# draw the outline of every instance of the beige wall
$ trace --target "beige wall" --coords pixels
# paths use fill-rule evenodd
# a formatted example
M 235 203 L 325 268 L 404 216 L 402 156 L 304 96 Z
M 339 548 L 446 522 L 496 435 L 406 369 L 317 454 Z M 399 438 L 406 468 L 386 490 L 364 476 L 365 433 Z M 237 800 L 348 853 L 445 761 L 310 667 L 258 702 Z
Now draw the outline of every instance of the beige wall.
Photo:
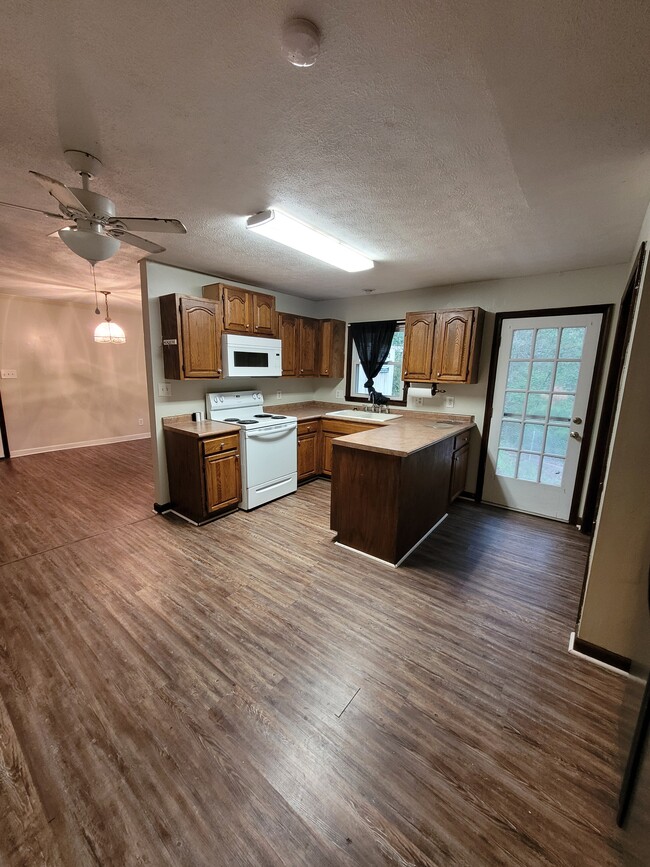
M 93 342 L 93 331 L 100 318 L 94 315 L 92 300 L 86 304 L 41 300 L 0 294 L 0 368 L 17 370 L 17 379 L 0 379 L 11 456 L 145 435 L 149 432 L 141 311 L 138 307 L 114 307 L 111 311 L 128 336 L 125 345 L 101 345 Z
M 585 596 L 578 629 L 579 638 L 650 665 L 650 623 L 647 594 L 650 559 L 650 275 L 646 259 L 645 271 L 615 421 L 615 432 L 591 555 Z M 650 242 L 650 207 L 638 241 Z M 641 617 L 646 629 L 634 629 L 637 616 Z
M 467 490 L 475 491 L 480 436 L 483 426 L 488 374 L 495 313 L 499 312 L 619 302 L 625 285 L 627 266 L 619 265 L 544 275 L 469 283 L 423 290 L 366 296 L 319 303 L 318 316 L 330 316 L 352 322 L 356 321 L 404 318 L 406 312 L 411 311 L 479 306 L 487 311 L 481 358 L 479 381 L 476 385 L 445 385 L 446 393 L 431 397 L 430 388 L 413 386 L 409 391 L 408 409 L 415 409 L 415 397 L 423 397 L 422 410 L 475 415 L 477 429 L 473 433 Z M 335 390 L 345 386 L 329 380 L 318 384 L 318 399 L 335 400 Z M 455 398 L 455 408 L 446 410 L 444 406 L 447 395 Z

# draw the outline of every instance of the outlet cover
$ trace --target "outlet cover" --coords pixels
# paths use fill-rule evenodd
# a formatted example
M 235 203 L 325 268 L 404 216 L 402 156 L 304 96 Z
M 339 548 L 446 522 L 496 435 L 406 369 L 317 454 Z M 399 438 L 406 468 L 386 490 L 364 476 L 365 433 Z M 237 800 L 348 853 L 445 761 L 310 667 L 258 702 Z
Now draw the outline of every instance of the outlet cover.
M 453 408 L 455 405 L 455 399 L 453 396 L 449 396 L 445 398 L 445 407 L 448 408 Z
M 143 418 L 139 418 L 138 421 L 138 425 L 143 426 L 144 424 L 144 420 Z
M 158 383 L 158 396 L 163 397 L 171 397 L 171 383 L 166 382 Z
M 419 407 L 423 406 L 423 397 L 417 396 L 419 397 L 415 397 L 414 402 L 415 406 L 419 406 Z
M 343 397 L 343 391 L 340 389 L 336 389 L 335 394 L 336 399 L 342 399 Z
M 14 369 L 1 369 L 1 379 L 17 379 L 17 371 Z
M 278 399 L 278 400 L 282 398 L 282 391 L 277 391 L 276 394 L 276 399 Z

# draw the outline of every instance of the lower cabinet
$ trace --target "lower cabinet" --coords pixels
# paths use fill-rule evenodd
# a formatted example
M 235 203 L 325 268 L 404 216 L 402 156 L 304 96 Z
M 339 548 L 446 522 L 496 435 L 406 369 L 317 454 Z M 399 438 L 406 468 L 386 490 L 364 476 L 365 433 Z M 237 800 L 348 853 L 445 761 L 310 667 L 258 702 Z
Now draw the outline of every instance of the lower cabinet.
M 171 506 L 176 512 L 196 523 L 201 524 L 236 508 L 241 499 L 241 475 L 238 433 L 229 433 L 202 439 L 166 426 L 164 430 Z
M 371 425 L 341 420 L 331 420 L 324 417 L 321 422 L 321 475 L 330 477 L 332 473 L 332 466 L 333 440 L 339 437 L 364 431 L 374 429 L 376 425 Z
M 328 433 L 322 433 L 322 474 L 326 476 L 331 476 L 332 468 L 333 440 L 338 436 L 342 435 L 339 433 Z
M 450 482 L 449 501 L 452 502 L 465 490 L 469 458 L 469 431 L 455 437 L 454 444 L 454 450 L 452 456 L 452 464 Z
M 298 483 L 320 475 L 321 469 L 320 440 L 320 420 L 299 423 L 297 432 L 298 442 Z

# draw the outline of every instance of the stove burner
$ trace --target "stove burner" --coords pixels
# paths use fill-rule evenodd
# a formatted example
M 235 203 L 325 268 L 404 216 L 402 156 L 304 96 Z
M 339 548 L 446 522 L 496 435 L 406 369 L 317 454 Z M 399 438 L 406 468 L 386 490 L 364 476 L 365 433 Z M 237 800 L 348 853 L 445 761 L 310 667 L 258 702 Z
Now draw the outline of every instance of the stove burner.
M 272 415 L 271 418 L 274 419 L 284 419 L 287 417 L 283 415 Z
M 241 419 L 237 422 L 242 425 L 249 425 L 258 424 L 259 422 L 255 419 Z
M 258 414 L 255 414 L 254 418 L 272 418 L 273 416 L 269 413 L 262 413 Z
M 232 417 L 230 418 L 226 418 L 225 417 L 224 422 L 239 423 L 239 419 L 237 418 Z

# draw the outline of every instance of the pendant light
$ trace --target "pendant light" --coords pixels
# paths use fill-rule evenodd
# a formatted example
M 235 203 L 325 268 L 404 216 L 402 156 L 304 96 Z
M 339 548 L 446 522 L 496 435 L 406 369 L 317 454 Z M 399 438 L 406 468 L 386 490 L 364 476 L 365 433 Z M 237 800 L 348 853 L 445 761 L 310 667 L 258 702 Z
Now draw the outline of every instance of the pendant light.
M 108 297 L 111 293 L 109 291 L 101 290 L 105 297 L 106 314 L 105 321 L 99 324 L 96 328 L 94 334 L 94 341 L 98 343 L 105 343 L 124 344 L 126 341 L 126 337 L 122 328 L 111 320 L 108 305 Z

